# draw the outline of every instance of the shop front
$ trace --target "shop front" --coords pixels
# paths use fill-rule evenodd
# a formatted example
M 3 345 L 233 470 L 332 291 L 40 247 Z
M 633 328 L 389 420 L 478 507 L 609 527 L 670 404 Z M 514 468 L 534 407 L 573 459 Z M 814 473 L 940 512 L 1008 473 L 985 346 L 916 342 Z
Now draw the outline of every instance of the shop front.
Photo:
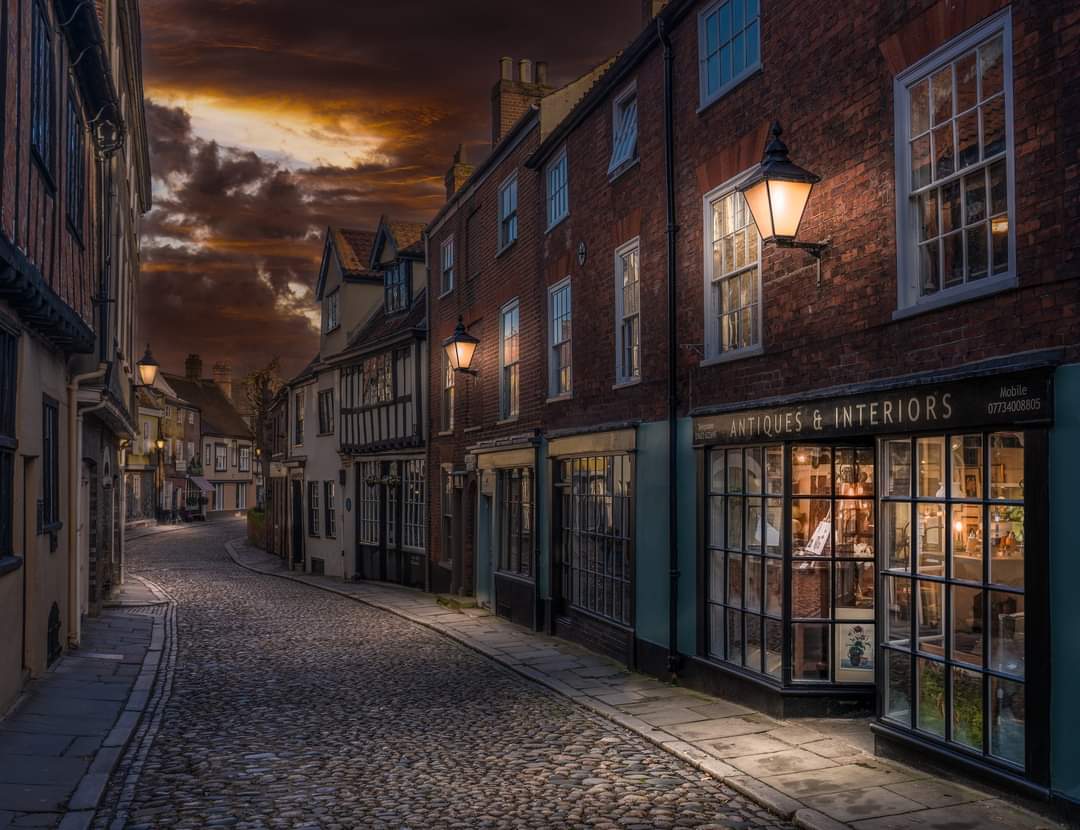
M 744 696 L 777 713 L 835 715 L 872 711 L 878 742 L 955 759 L 1023 785 L 1045 785 L 1049 774 L 1048 439 L 1052 418 L 1050 369 L 910 379 L 847 390 L 836 397 L 809 395 L 747 410 L 716 411 L 693 419 L 699 478 L 699 647 L 689 669 L 706 685 Z
M 426 477 L 424 456 L 415 454 L 404 456 L 360 457 L 355 461 L 356 523 L 356 577 L 366 579 L 387 581 L 423 589 L 426 584 Z

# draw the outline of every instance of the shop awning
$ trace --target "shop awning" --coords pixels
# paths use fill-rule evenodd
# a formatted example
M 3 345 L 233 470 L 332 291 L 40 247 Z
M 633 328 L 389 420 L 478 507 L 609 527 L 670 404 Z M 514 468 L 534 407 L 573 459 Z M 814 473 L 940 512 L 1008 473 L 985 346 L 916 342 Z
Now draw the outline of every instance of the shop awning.
M 191 476 L 190 480 L 201 492 L 212 492 L 214 488 L 204 477 L 199 477 Z

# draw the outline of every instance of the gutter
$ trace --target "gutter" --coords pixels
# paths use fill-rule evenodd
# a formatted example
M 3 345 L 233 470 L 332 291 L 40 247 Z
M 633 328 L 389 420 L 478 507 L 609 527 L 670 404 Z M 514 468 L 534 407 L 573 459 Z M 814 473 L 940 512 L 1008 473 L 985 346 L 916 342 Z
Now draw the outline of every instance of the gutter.
M 673 48 L 667 32 L 665 19 L 659 15 L 656 20 L 656 33 L 663 47 L 664 75 L 664 136 L 667 219 L 668 378 L 668 465 L 669 619 L 668 670 L 671 675 L 677 675 L 681 662 L 678 647 L 678 610 L 679 588 L 678 533 L 678 405 L 677 366 L 678 344 L 676 316 L 677 292 L 676 236 L 678 229 L 676 222 L 676 203 L 674 175 L 673 76 Z

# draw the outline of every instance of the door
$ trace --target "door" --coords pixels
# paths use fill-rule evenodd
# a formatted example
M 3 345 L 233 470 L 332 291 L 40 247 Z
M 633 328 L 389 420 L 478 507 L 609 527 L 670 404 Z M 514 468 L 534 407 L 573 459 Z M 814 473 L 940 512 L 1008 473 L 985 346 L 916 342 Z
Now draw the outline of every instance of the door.
M 303 497 L 302 481 L 298 480 L 290 481 L 292 492 L 292 562 L 301 564 L 304 560 Z

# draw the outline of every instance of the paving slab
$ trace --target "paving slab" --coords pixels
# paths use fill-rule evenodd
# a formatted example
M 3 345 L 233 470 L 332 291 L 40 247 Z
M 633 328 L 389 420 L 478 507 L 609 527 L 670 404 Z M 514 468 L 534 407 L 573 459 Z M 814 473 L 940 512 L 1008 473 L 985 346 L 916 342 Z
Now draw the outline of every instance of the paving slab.
M 0 784 L 0 804 L 6 810 L 16 812 L 49 812 L 62 809 L 72 791 L 71 787 L 63 785 L 21 784 Z
M 763 778 L 767 784 L 795 798 L 800 798 L 827 793 L 847 791 L 852 789 L 884 785 L 926 776 L 913 771 L 909 772 L 869 761 L 864 763 L 851 764 L 806 772 L 797 772 Z
M 934 808 L 990 799 L 990 795 L 949 781 L 937 779 L 924 779 L 915 781 L 901 782 L 888 785 L 887 789 L 929 807 Z
M 0 754 L 0 784 L 40 784 L 45 781 L 75 787 L 90 765 L 89 759 L 73 757 L 59 757 L 48 755 L 10 755 Z
M 720 740 L 701 742 L 697 744 L 712 755 L 721 758 L 729 758 L 767 753 L 777 753 L 791 750 L 791 745 L 772 737 L 767 733 L 752 733 L 728 737 Z
M 797 749 L 790 749 L 782 752 L 772 752 L 756 755 L 728 758 L 727 762 L 745 773 L 761 778 L 779 774 L 823 769 L 836 766 L 833 762 L 816 754 Z
M 37 734 L 10 732 L 6 732 L 0 729 L 0 754 L 9 755 L 48 755 L 61 756 L 71 745 L 73 740 L 71 736 L 50 734 Z
M 749 715 L 701 721 L 691 723 L 674 725 L 666 728 L 669 732 L 683 740 L 690 742 L 706 741 L 714 739 L 767 731 L 775 727 L 775 722 L 761 715 Z
M 1056 826 L 1046 820 L 1016 808 L 997 798 L 971 803 L 858 821 L 851 823 L 856 830 L 1043 830 Z
M 924 810 L 924 805 L 882 787 L 870 787 L 861 789 L 803 798 L 808 805 L 839 821 L 850 822 L 862 819 L 899 814 Z

